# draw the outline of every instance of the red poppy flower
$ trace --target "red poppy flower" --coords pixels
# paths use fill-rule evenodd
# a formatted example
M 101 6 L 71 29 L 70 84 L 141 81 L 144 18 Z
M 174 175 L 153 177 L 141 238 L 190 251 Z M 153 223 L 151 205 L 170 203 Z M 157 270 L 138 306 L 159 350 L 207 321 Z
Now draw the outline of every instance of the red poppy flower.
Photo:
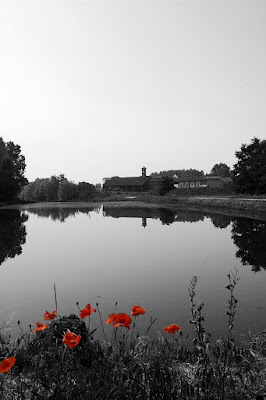
M 132 308 L 131 315 L 134 316 L 139 316 L 140 314 L 144 315 L 146 312 L 147 311 L 143 308 L 137 305 L 134 305 Z
M 49 313 L 46 309 L 46 312 L 44 316 L 44 320 L 47 321 L 52 320 L 56 318 L 55 310 L 51 313 Z
M 108 315 L 109 319 L 109 320 L 106 321 L 106 324 L 108 324 L 112 323 L 116 321 L 116 314 L 112 313 L 114 314 Z
M 87 304 L 87 306 L 82 310 L 81 310 L 80 314 L 80 318 L 83 319 L 86 317 L 90 316 L 94 310 L 95 313 L 96 311 L 96 309 L 92 309 L 90 305 L 91 304 Z
M 9 357 L 11 358 L 3 359 L 0 363 L 0 373 L 2 373 L 6 372 L 7 376 L 9 374 L 10 370 L 15 363 L 16 359 L 14 356 Z
M 170 326 L 166 327 L 164 327 L 164 331 L 170 334 L 172 334 L 176 332 L 174 331 L 178 332 L 180 329 L 180 327 L 179 326 L 175 324 L 171 324 Z
M 113 327 L 118 328 L 116 327 L 122 326 L 127 328 L 130 329 L 130 325 L 132 321 L 131 317 L 127 314 L 123 313 L 118 313 L 120 314 L 117 314 L 114 322 L 113 323 Z
M 36 322 L 37 328 L 34 329 L 33 332 L 40 331 L 42 331 L 50 327 L 48 325 L 44 325 L 39 322 Z
M 66 332 L 64 337 L 62 341 L 65 344 L 72 350 L 73 348 L 74 347 L 78 345 L 81 339 L 81 336 L 71 332 Z

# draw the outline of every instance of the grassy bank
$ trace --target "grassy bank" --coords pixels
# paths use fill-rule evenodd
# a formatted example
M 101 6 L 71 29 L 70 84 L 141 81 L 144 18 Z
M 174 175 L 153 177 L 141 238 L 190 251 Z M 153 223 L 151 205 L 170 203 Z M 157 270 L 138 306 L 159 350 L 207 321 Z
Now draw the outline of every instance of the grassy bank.
M 66 317 L 54 316 L 35 332 L 21 332 L 21 337 L 13 342 L 1 332 L 0 342 L 1 360 L 15 356 L 16 360 L 8 375 L 4 372 L 0 374 L 0 399 L 7 399 L 128 399 L 261 399 L 266 390 L 266 331 L 252 338 L 247 346 L 237 342 L 234 338 L 233 332 L 235 315 L 237 307 L 237 300 L 234 296 L 234 289 L 238 279 L 236 273 L 230 273 L 228 277 L 228 304 L 226 313 L 228 317 L 228 333 L 213 344 L 209 335 L 204 329 L 204 306 L 196 302 L 196 276 L 190 281 L 189 292 L 191 311 L 191 323 L 195 329 L 194 339 L 188 343 L 182 330 L 176 325 L 163 328 L 156 338 L 149 338 L 149 325 L 145 336 L 138 336 L 138 319 L 143 317 L 137 311 L 133 317 L 130 312 L 124 316 L 115 313 L 102 317 L 97 303 L 95 310 L 91 310 L 88 306 L 77 315 Z M 94 340 L 95 331 L 90 330 L 90 320 L 95 312 L 99 313 L 101 323 L 98 329 L 103 329 L 105 340 Z M 71 345 L 64 339 L 68 331 L 77 335 L 75 340 Z M 173 320 L 173 325 L 181 322 Z M 140 308 L 142 314 L 146 311 Z
M 266 196 L 238 196 L 234 194 L 227 194 L 220 190 L 212 190 L 198 191 L 195 189 L 185 190 L 175 189 L 163 196 L 154 195 L 147 193 L 122 193 L 118 194 L 108 193 L 99 194 L 95 200 L 99 202 L 114 202 L 118 203 L 123 202 L 130 202 L 174 206 L 206 208 L 219 210 L 228 210 L 237 211 L 241 213 L 250 213 L 266 215 Z
M 100 192 L 95 193 L 88 202 L 82 202 L 85 205 L 98 203 L 100 205 L 103 203 L 123 203 L 155 205 L 186 207 L 194 207 L 200 209 L 207 209 L 225 210 L 242 213 L 243 217 L 245 213 L 251 214 L 260 214 L 266 216 L 266 194 L 258 196 L 242 195 L 237 195 L 230 190 L 226 190 L 222 188 L 197 188 L 193 189 L 175 189 L 163 196 L 150 193 Z M 73 200 L 70 202 L 61 202 L 23 203 L 18 200 L 10 203 L 0 202 L 0 208 L 9 208 L 13 205 L 17 206 L 22 205 L 33 207 L 39 203 L 44 207 L 53 205 L 62 205 L 66 206 L 73 203 L 82 204 L 80 201 L 76 202 Z

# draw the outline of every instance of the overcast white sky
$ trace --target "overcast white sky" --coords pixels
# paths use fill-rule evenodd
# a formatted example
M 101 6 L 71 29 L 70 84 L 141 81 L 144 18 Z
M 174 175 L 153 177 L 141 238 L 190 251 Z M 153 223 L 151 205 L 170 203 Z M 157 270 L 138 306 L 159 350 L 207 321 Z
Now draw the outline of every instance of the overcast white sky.
M 242 143 L 249 143 L 252 137 L 266 138 L 266 0 L 0 0 L 0 134 L 6 142 L 10 140 L 20 145 L 27 164 L 26 175 L 29 180 L 64 173 L 68 179 L 75 181 L 101 182 L 104 176 L 139 176 L 144 164 L 148 173 L 169 169 L 197 168 L 208 174 L 215 163 L 223 162 L 232 167 L 235 162 L 235 151 L 239 150 Z

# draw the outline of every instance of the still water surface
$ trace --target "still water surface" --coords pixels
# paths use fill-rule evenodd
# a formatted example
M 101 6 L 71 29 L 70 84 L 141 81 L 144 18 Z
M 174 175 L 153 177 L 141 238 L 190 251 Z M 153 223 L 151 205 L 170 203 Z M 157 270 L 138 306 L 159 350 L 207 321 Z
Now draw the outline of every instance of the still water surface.
M 17 320 L 21 321 L 22 328 L 27 331 L 29 323 L 35 326 L 36 321 L 42 322 L 45 310 L 51 311 L 55 309 L 53 286 L 56 284 L 59 315 L 78 314 L 77 301 L 83 309 L 88 302 L 93 306 L 98 302 L 104 322 L 114 310 L 114 303 L 118 302 L 116 311 L 130 313 L 132 306 L 138 304 L 147 310 L 146 315 L 138 317 L 139 334 L 144 334 L 152 318 L 158 318 L 149 333 L 163 332 L 163 326 L 175 323 L 182 327 L 183 333 L 192 337 L 192 328 L 190 324 L 190 301 L 188 291 L 189 283 L 193 276 L 198 276 L 196 303 L 204 302 L 203 312 L 206 330 L 216 338 L 226 333 L 227 323 L 226 310 L 229 297 L 227 274 L 236 268 L 240 279 L 235 290 L 235 296 L 238 300 L 236 317 L 235 334 L 245 340 L 249 332 L 256 333 L 266 328 L 266 222 L 260 219 L 240 218 L 196 211 L 175 210 L 153 207 L 126 207 L 71 205 L 65 206 L 23 206 L 18 209 L 0 210 L 0 325 L 12 315 L 13 319 L 10 324 L 12 336 L 18 333 Z M 91 328 L 98 328 L 97 335 L 102 337 L 98 312 L 91 317 Z M 112 326 L 106 324 L 106 333 L 111 335 Z

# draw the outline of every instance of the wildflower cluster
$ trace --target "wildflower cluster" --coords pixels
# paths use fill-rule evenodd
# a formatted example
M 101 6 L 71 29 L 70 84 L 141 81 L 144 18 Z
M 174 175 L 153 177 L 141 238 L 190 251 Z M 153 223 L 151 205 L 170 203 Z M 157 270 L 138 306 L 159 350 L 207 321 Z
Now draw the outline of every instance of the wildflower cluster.
M 132 320 L 131 316 L 135 318 L 140 315 L 144 315 L 147 311 L 142 307 L 135 304 L 132 308 L 131 315 L 124 313 L 113 313 L 107 316 L 110 318 L 106 320 L 106 324 L 112 324 L 114 328 L 123 327 L 130 329 L 130 325 L 132 324 Z M 64 344 L 71 350 L 80 343 L 81 335 L 77 335 L 77 334 L 68 330 L 64 335 L 62 342 Z M 56 311 L 49 312 L 45 309 L 44 319 L 48 324 L 43 324 L 40 322 L 36 322 L 36 328 L 32 331 L 35 333 L 41 332 L 49 328 L 48 323 L 56 318 L 57 318 Z M 0 373 L 4 373 L 9 374 L 11 369 L 14 365 L 16 361 L 16 356 L 10 356 L 12 357 L 3 359 L 0 363 Z M 80 313 L 79 315 L 81 319 L 88 317 L 94 312 L 96 313 L 96 309 L 91 308 L 91 304 L 87 304 L 84 309 L 80 309 Z M 170 334 L 177 332 L 181 329 L 177 324 L 171 324 L 170 326 L 164 327 L 164 331 Z

